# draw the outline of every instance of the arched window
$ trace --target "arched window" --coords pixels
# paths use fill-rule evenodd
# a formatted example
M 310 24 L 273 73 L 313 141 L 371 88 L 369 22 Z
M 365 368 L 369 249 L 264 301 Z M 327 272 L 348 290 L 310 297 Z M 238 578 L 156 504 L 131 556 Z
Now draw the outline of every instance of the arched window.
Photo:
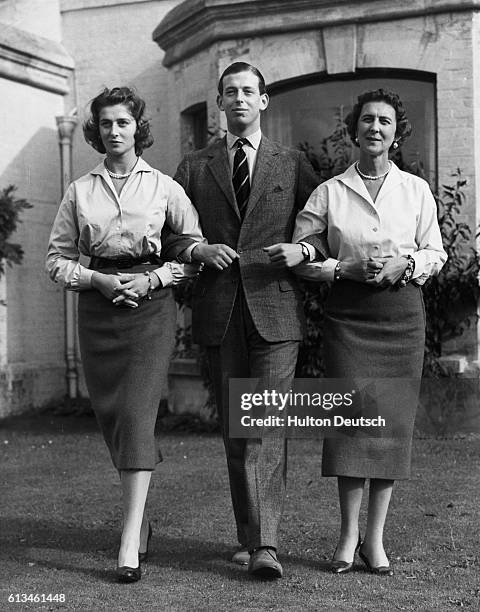
M 434 186 L 436 177 L 436 134 L 435 77 L 429 73 L 413 73 L 408 71 L 377 70 L 373 71 L 360 71 L 355 75 L 334 79 L 319 75 L 274 84 L 269 87 L 270 103 L 263 120 L 263 129 L 268 137 L 295 148 L 308 149 L 311 156 L 325 164 L 335 162 L 335 156 L 341 154 L 341 144 L 330 136 L 339 134 L 338 128 L 360 94 L 366 91 L 382 88 L 391 90 L 399 94 L 413 127 L 412 134 L 402 147 L 395 161 L 406 169 L 422 175 Z M 358 157 L 358 147 L 352 147 L 348 152 L 351 162 Z M 333 174 L 342 171 L 341 164 L 332 169 Z M 347 144 L 350 149 L 350 141 L 347 137 Z

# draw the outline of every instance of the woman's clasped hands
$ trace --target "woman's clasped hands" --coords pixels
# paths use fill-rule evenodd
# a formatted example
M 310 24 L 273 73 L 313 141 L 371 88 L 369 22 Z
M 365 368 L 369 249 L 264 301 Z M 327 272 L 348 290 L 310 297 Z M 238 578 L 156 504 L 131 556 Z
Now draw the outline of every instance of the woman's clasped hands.
M 96 289 L 116 306 L 124 306 L 132 308 L 137 308 L 141 299 L 147 297 L 151 291 L 159 288 L 161 284 L 160 277 L 153 271 L 148 274 L 142 273 L 127 273 L 119 272 L 116 274 L 105 274 L 98 272 L 94 272 L 92 279 L 92 287 Z M 179 285 L 198 275 L 202 268 L 202 264 L 190 263 L 183 264 L 168 262 L 164 265 L 168 270 L 168 281 L 161 286 L 166 286 Z
M 342 278 L 352 280 L 382 287 L 393 286 L 402 278 L 408 263 L 407 259 L 401 256 L 397 257 L 380 257 L 379 258 L 371 257 L 353 262 L 342 262 L 341 266 L 342 274 Z
M 107 299 L 116 305 L 127 306 L 131 308 L 137 308 L 139 299 L 147 295 L 150 282 L 152 283 L 152 288 L 157 288 L 160 282 L 158 277 L 152 273 L 150 278 L 142 273 L 130 274 L 120 273 L 116 274 L 105 274 L 95 271 L 92 277 L 92 287 L 97 290 Z

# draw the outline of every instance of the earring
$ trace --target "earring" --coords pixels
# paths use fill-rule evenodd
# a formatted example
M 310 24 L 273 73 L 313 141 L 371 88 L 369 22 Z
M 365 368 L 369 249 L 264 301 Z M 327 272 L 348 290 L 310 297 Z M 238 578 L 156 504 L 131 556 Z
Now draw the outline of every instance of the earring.
M 394 141 L 392 145 L 392 148 L 396 150 L 397 148 L 398 150 L 399 145 L 397 141 Z
M 356 145 L 357 144 L 358 146 L 359 142 L 358 137 L 355 137 L 354 141 Z

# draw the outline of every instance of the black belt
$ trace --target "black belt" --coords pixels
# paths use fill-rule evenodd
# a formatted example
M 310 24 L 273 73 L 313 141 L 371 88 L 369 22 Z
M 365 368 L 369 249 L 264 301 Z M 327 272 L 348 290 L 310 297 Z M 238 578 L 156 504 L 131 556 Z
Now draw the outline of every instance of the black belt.
M 126 269 L 141 264 L 148 263 L 161 265 L 162 262 L 158 256 L 154 254 L 151 254 L 140 257 L 135 257 L 127 255 L 114 258 L 106 258 L 93 256 L 90 261 L 89 268 L 96 270 L 110 268 Z

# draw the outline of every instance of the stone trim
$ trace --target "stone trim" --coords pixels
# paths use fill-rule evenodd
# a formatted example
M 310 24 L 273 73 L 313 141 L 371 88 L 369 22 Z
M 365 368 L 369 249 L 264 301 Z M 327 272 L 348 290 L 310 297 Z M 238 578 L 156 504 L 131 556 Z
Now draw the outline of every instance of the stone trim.
M 61 44 L 3 23 L 0 32 L 0 76 L 8 80 L 15 81 L 48 91 L 64 95 L 69 92 L 68 80 L 74 68 L 74 61 Z
M 251 0 L 234 2 L 225 0 L 187 0 L 170 11 L 155 29 L 151 37 L 166 52 L 162 63 L 168 67 L 208 47 L 217 41 L 242 38 L 257 37 L 288 32 L 322 29 L 326 27 L 370 22 L 389 21 L 433 14 L 472 11 L 480 11 L 480 0 L 405 0 L 401 3 L 388 0 L 295 0 L 288 2 L 281 0 Z
M 92 9 L 114 7 L 121 5 L 135 5 L 141 3 L 148 3 L 146 2 L 154 3 L 156 0 L 60 0 L 60 12 L 64 13 Z

